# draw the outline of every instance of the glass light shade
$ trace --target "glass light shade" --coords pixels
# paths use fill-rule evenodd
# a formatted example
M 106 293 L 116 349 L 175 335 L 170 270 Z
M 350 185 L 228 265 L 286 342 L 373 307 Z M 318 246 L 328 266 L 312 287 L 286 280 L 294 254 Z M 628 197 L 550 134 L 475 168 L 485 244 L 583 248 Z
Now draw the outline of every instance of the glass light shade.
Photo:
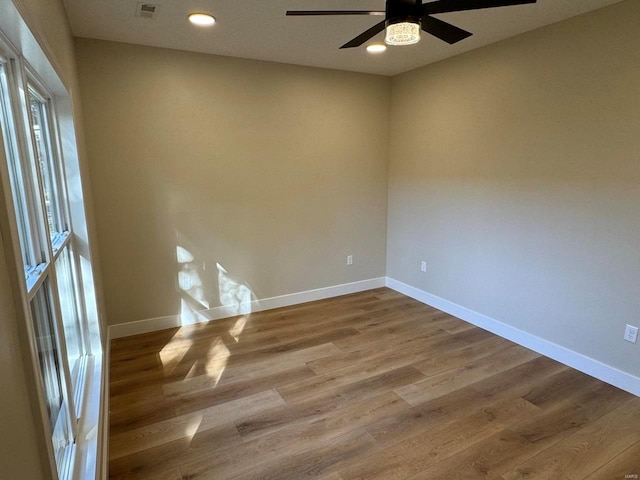
M 388 24 L 386 28 L 386 33 L 385 42 L 389 45 L 408 45 L 417 43 L 420 39 L 420 26 L 418 23 L 408 22 L 401 22 L 397 23 Z
M 201 13 L 193 13 L 188 16 L 189 21 L 193 24 L 200 26 L 209 26 L 215 24 L 215 18 L 209 14 Z

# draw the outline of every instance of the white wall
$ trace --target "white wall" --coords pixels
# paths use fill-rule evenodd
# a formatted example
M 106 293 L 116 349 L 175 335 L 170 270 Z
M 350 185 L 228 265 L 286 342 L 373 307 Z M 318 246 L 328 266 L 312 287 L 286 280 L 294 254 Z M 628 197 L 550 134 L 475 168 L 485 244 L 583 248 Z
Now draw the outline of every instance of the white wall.
M 636 23 L 640 15 L 640 1 L 630 0 L 547 27 L 393 78 L 389 175 L 387 275 L 391 277 L 640 377 L 640 346 L 622 341 L 625 322 L 640 326 L 640 37 Z M 428 264 L 427 274 L 420 273 L 419 262 L 424 259 Z
M 78 38 L 76 45 L 102 261 L 107 312 L 110 324 L 174 315 L 225 304 L 224 286 L 245 285 L 259 299 L 384 276 L 386 247 L 386 195 L 389 92 L 390 80 L 384 77 L 222 57 Z M 191 272 L 192 288 L 186 293 L 177 279 L 183 267 Z M 184 267 L 177 256 L 177 246 L 187 250 L 193 258 Z M 345 256 L 354 255 L 354 266 L 346 267 Z M 227 271 L 221 276 L 217 263 Z

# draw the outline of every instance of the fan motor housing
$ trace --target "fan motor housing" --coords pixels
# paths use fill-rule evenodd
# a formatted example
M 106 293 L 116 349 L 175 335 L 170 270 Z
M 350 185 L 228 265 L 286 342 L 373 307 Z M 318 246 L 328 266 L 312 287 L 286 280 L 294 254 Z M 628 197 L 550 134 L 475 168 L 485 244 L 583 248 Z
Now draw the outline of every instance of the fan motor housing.
M 421 0 L 387 0 L 386 5 L 386 20 L 396 24 L 401 19 L 405 19 L 409 17 L 420 18 L 420 8 L 422 4 Z M 394 22 L 395 19 L 399 19 Z
M 419 17 L 405 16 L 398 16 L 400 17 L 395 17 L 387 19 L 385 22 L 385 27 L 398 23 L 413 23 L 419 25 L 421 25 L 421 20 Z

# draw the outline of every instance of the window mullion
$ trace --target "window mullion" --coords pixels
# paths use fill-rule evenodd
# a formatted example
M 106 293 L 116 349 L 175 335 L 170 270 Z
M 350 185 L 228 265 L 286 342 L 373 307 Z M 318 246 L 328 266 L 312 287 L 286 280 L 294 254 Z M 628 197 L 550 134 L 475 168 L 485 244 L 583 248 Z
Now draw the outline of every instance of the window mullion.
M 47 449 L 49 452 L 49 459 L 53 468 L 53 471 L 57 471 L 57 464 L 55 458 L 55 452 L 51 441 L 53 434 L 53 430 L 50 425 L 49 416 L 46 405 L 43 399 L 46 398 L 44 374 L 39 366 L 37 335 L 35 329 L 34 317 L 30 306 L 37 290 L 33 290 L 34 295 L 29 295 L 27 305 L 29 306 L 25 309 L 26 315 L 26 324 L 27 336 L 29 340 L 32 360 L 34 366 L 33 371 L 36 381 L 35 387 L 39 398 L 41 399 L 38 406 L 43 420 L 42 427 L 46 436 L 49 440 L 47 443 Z M 40 285 L 42 285 L 46 277 L 44 274 L 40 280 Z
M 34 256 L 36 264 L 48 262 L 52 260 L 50 242 L 46 240 L 49 236 L 46 228 L 44 195 L 42 191 L 42 180 L 37 163 L 38 157 L 35 147 L 35 136 L 33 132 L 31 117 L 29 113 L 28 82 L 25 69 L 21 62 L 17 73 L 19 97 L 21 104 L 18 113 L 23 116 L 19 136 L 25 145 L 21 158 L 26 194 L 26 200 L 28 204 L 27 212 L 29 216 L 29 222 L 32 248 L 34 249 Z
M 63 195 L 60 185 L 59 172 L 59 159 L 57 153 L 57 146 L 53 140 L 54 134 L 52 118 L 52 103 L 50 97 L 46 97 L 34 87 L 30 85 L 30 95 L 34 94 L 38 102 L 38 110 L 40 115 L 41 129 L 40 133 L 43 149 L 43 162 L 46 166 L 49 178 L 43 178 L 43 192 L 44 190 L 44 182 L 51 181 L 48 185 L 50 200 L 49 209 L 57 227 L 56 233 L 61 233 L 68 229 L 68 223 L 62 209 Z M 52 236 L 55 232 L 50 232 Z
M 51 121 L 56 115 L 56 106 L 55 101 L 51 101 L 50 119 L 49 122 L 52 127 L 52 135 L 55 139 L 55 148 L 52 149 L 56 158 L 56 162 L 59 167 L 58 174 L 61 196 L 61 201 L 66 228 L 69 232 L 69 238 L 66 240 L 69 242 L 71 259 L 73 266 L 73 280 L 75 288 L 76 298 L 76 306 L 79 317 L 80 323 L 83 350 L 85 354 L 92 355 L 91 343 L 89 339 L 89 330 L 86 303 L 82 281 L 82 271 L 75 237 L 73 234 L 74 230 L 70 207 L 70 200 L 67 179 L 67 171 L 62 150 L 62 142 L 60 128 L 57 122 Z
M 70 232 L 66 231 L 54 238 L 54 240 L 51 245 L 56 248 L 53 251 L 53 261 L 55 262 L 60 255 L 62 251 L 70 242 L 70 238 L 71 236 Z
M 33 199 L 30 193 L 35 188 L 29 173 L 30 144 L 28 140 L 29 135 L 26 127 L 28 119 L 24 118 L 25 106 L 23 102 L 24 98 L 19 92 L 24 89 L 19 72 L 23 69 L 19 58 L 7 63 L 7 83 L 12 116 L 13 127 L 16 133 L 15 138 L 18 156 L 17 160 L 19 169 L 18 174 L 18 181 L 22 183 L 22 187 L 25 206 L 26 221 L 23 229 L 26 236 L 23 247 L 27 250 L 27 257 L 31 259 L 33 268 L 46 259 L 41 257 L 42 250 L 36 244 L 37 234 L 37 221 L 35 215 Z
M 69 242 L 71 256 L 71 260 L 73 265 L 74 275 L 73 279 L 76 293 L 76 302 L 80 323 L 83 350 L 86 355 L 92 355 L 93 353 L 89 336 L 89 329 L 87 311 L 82 278 L 81 262 L 78 254 L 77 241 L 74 235 Z
M 46 120 L 47 128 L 49 134 L 47 140 L 49 145 L 52 163 L 55 167 L 53 173 L 55 183 L 55 187 L 59 201 L 57 206 L 61 224 L 60 226 L 62 231 L 72 231 L 70 219 L 70 214 L 68 206 L 68 198 L 64 176 L 64 165 L 61 152 L 58 128 L 57 122 L 54 121 L 55 115 L 55 104 L 52 98 L 49 98 L 47 102 Z
M 60 364 L 62 366 L 63 380 L 66 386 L 66 399 L 69 410 L 70 426 L 74 442 L 77 437 L 77 411 L 75 407 L 75 399 L 71 371 L 68 360 L 68 355 L 63 323 L 62 310 L 60 304 L 56 267 L 55 262 L 51 262 L 49 279 L 52 289 L 52 300 L 53 305 L 57 340 L 59 350 Z
M 49 273 L 49 263 L 42 263 L 34 267 L 27 280 L 27 297 L 29 301 L 31 301 Z
M 69 462 L 73 461 L 77 431 L 77 421 L 68 381 L 69 372 L 67 366 L 64 341 L 60 331 L 59 310 L 56 306 L 55 295 L 55 270 L 48 269 L 43 281 L 30 302 L 30 315 L 38 362 L 40 366 L 39 371 L 43 389 L 43 398 L 48 406 L 48 415 L 51 437 L 56 466 L 60 479 L 65 480 L 69 478 L 70 470 Z

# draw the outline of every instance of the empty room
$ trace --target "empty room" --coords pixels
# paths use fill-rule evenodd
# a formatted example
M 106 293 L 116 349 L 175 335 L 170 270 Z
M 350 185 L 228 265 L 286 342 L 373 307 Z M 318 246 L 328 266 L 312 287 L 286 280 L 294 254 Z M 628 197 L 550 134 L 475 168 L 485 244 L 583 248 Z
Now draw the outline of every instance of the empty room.
M 0 480 L 626 480 L 640 477 L 640 343 L 640 1 L 633 0 L 0 0 L 0 426 Z

